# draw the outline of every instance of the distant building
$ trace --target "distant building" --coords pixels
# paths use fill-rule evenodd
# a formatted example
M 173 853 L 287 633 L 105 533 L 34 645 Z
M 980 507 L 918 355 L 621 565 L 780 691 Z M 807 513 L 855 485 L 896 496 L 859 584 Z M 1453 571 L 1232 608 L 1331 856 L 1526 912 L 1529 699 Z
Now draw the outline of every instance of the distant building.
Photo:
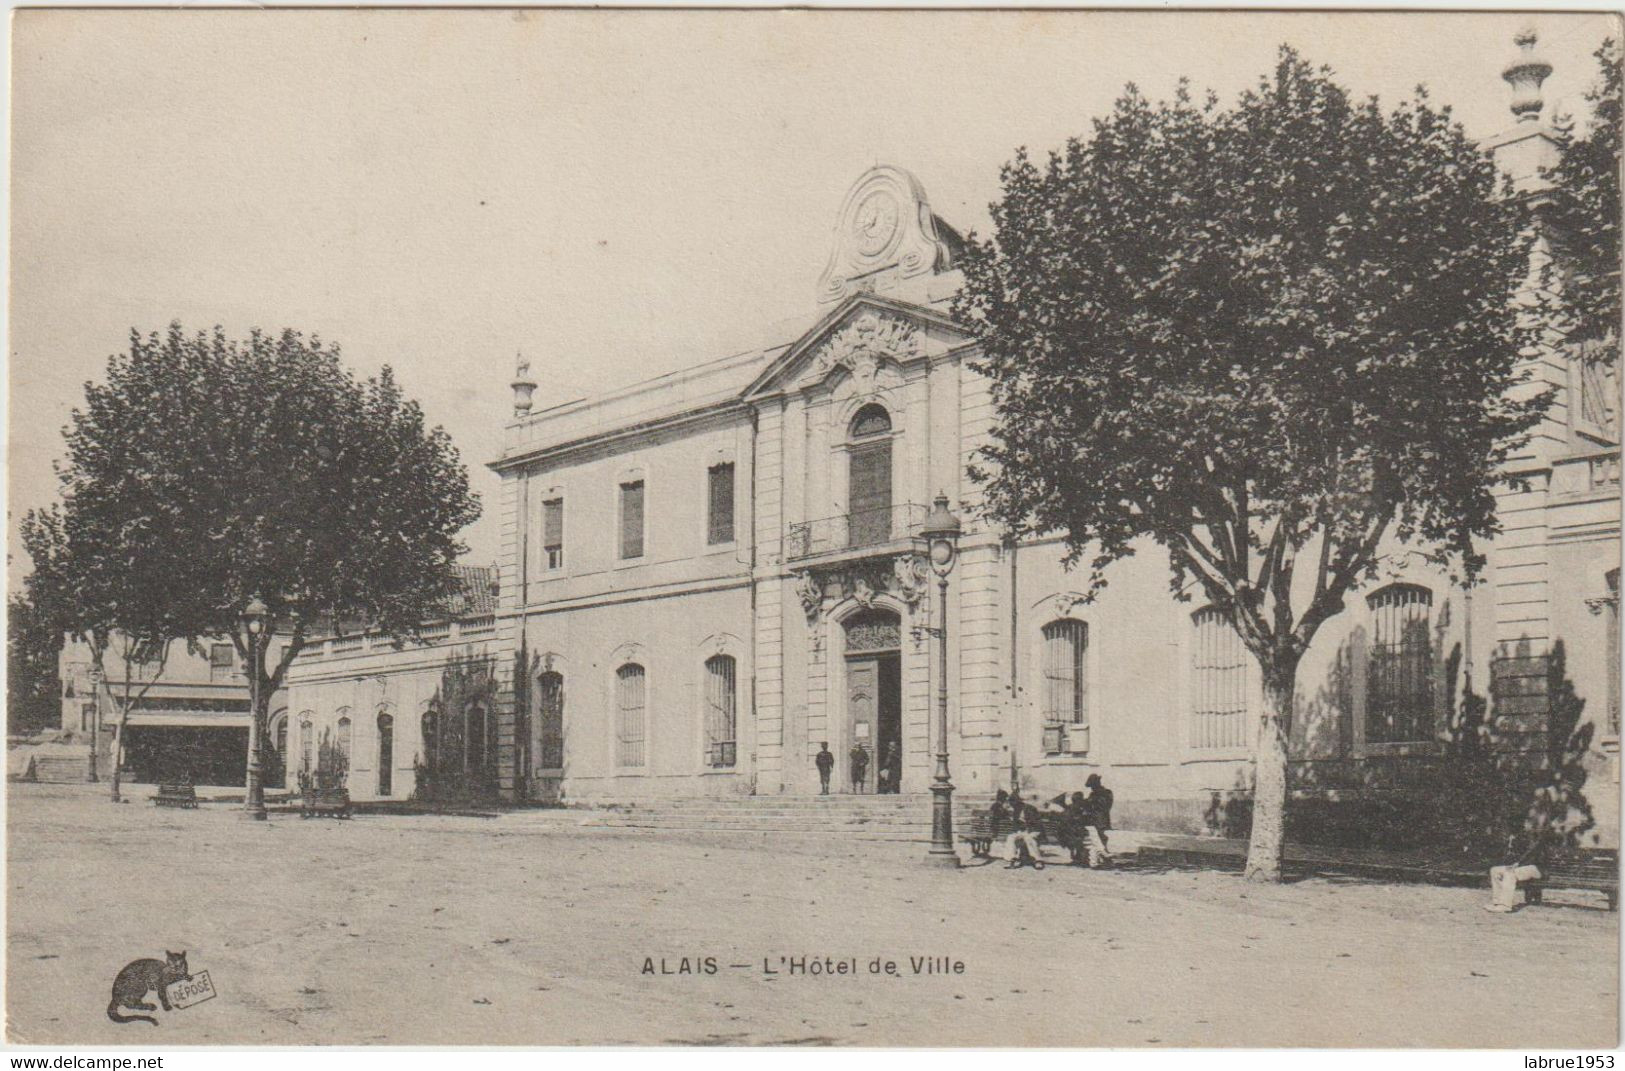
M 1009 544 L 977 518 L 982 495 L 965 470 L 995 420 L 987 382 L 973 368 L 977 343 L 949 315 L 961 242 L 910 173 L 882 165 L 863 175 L 844 198 L 814 303 L 803 322 L 766 330 L 730 356 L 587 400 L 533 410 L 535 382 L 522 364 L 501 458 L 502 587 L 495 649 L 515 653 L 524 669 L 504 682 L 499 754 L 504 792 L 518 798 L 633 799 L 653 796 L 816 793 L 815 751 L 826 740 L 837 755 L 900 749 L 904 792 L 923 792 L 931 781 L 935 648 L 920 626 L 941 626 L 918 532 L 933 495 L 945 491 L 965 525 L 948 608 L 952 778 L 972 798 L 1014 781 L 1041 794 L 1078 789 L 1091 771 L 1107 776 L 1122 826 L 1220 832 L 1249 791 L 1251 737 L 1261 698 L 1256 667 L 1221 614 L 1170 598 L 1165 556 L 1153 546 L 1113 567 L 1103 596 L 1086 603 L 1054 537 Z M 1405 553 L 1322 629 L 1300 671 L 1293 775 L 1300 798 L 1333 800 L 1426 794 L 1438 776 L 1466 682 L 1490 693 L 1510 748 L 1578 747 L 1599 838 L 1617 842 L 1618 708 L 1619 419 L 1613 366 L 1588 367 L 1558 334 L 1527 363 L 1558 401 L 1513 467 L 1532 489 L 1500 498 L 1506 531 L 1491 549 L 1488 582 L 1470 591 Z M 1521 86 L 1515 130 L 1493 144 L 1539 209 L 1538 171 L 1558 145 Z M 879 761 L 854 785 L 842 761 L 841 791 L 874 791 Z M 1576 710 L 1567 689 L 1582 702 L 1574 734 L 1553 742 L 1554 727 Z M 1528 76 L 1521 59 L 1507 79 Z
M 133 699 L 124 748 L 125 780 L 134 783 L 189 779 L 195 784 L 238 787 L 245 785 L 251 694 L 243 663 L 229 638 L 216 638 L 191 648 L 183 641 L 172 642 L 161 668 L 157 652 L 130 666 L 128 693 Z M 98 696 L 93 683 L 90 645 L 69 636 L 65 641 L 59 660 L 62 685 L 61 728 L 97 742 L 96 768 L 100 777 L 107 778 L 118 710 L 126 693 L 125 666 L 115 653 L 123 649 L 123 638 L 115 636 L 104 658 L 105 679 Z M 278 692 L 271 699 L 272 719 L 280 716 L 285 694 Z M 273 637 L 273 659 L 281 640 Z
M 496 643 L 497 571 L 488 568 L 457 566 L 461 591 L 442 619 L 426 624 L 417 639 L 397 642 L 394 638 L 362 632 L 316 639 L 297 656 L 289 669 L 287 710 L 270 732 L 278 751 L 287 755 L 285 779 L 276 785 L 297 792 L 300 772 L 313 773 L 325 738 L 348 760 L 347 788 L 354 801 L 401 800 L 413 797 L 420 769 L 445 770 L 477 790 L 486 779 L 494 796 L 496 763 L 496 682 L 499 657 Z

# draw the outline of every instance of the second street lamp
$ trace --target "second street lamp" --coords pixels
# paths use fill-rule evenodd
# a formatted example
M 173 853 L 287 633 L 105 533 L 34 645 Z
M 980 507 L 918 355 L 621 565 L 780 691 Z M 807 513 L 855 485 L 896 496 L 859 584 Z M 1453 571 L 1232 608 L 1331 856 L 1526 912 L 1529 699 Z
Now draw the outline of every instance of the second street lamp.
M 267 818 L 262 777 L 262 732 L 259 696 L 260 674 L 262 659 L 260 655 L 262 641 L 270 614 L 266 605 L 256 593 L 245 609 L 242 616 L 248 637 L 247 671 L 250 683 L 251 712 L 249 746 L 247 765 L 245 811 L 251 819 L 262 821 Z
M 936 769 L 932 785 L 932 843 L 927 856 L 928 863 L 957 868 L 959 860 L 954 848 L 952 818 L 952 791 L 949 767 L 947 717 L 948 695 L 947 595 L 948 579 L 957 558 L 957 544 L 961 531 L 960 521 L 949 509 L 947 495 L 939 493 L 920 535 L 926 542 L 931 568 L 938 578 L 939 594 L 939 620 L 932 630 L 938 639 L 939 660 Z

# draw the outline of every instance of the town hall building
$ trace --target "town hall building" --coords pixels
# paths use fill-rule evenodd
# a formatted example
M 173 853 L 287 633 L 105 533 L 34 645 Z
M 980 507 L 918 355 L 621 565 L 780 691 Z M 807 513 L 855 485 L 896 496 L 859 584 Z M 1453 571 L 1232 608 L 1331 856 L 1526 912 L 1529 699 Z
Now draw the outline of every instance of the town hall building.
M 836 791 L 870 794 L 894 762 L 902 793 L 925 792 L 933 776 L 935 689 L 945 673 L 950 697 L 947 747 L 961 801 L 1014 784 L 1048 797 L 1100 772 L 1116 793 L 1118 825 L 1212 833 L 1250 785 L 1250 747 L 1261 703 L 1257 668 L 1220 612 L 1170 597 L 1166 556 L 1153 546 L 1109 568 L 1107 588 L 1091 602 L 1058 537 L 1010 540 L 981 516 L 981 491 L 966 473 L 996 419 L 974 338 L 951 314 L 964 249 L 960 232 L 934 212 L 920 180 L 896 166 L 875 166 L 847 191 L 805 317 L 756 347 L 590 399 L 535 408 L 535 382 L 522 362 L 500 459 L 502 547 L 495 639 L 504 678 L 496 754 L 500 787 L 509 798 L 620 801 L 683 796 L 817 794 L 820 745 L 837 755 Z M 1512 466 L 1529 487 L 1501 495 L 1502 525 L 1483 584 L 1465 588 L 1396 543 L 1382 570 L 1320 633 L 1301 667 L 1293 731 L 1295 792 L 1325 798 L 1426 791 L 1443 758 L 1466 686 L 1479 689 L 1509 735 L 1548 735 L 1558 700 L 1582 703 L 1575 728 L 1597 838 L 1617 843 L 1619 473 L 1617 379 L 1557 336 L 1525 362 L 1556 402 Z M 1538 213 L 1559 138 L 1541 117 L 1532 37 L 1506 75 L 1520 90 L 1512 130 L 1489 143 Z M 920 530 L 939 492 L 964 524 L 943 621 Z M 947 665 L 939 665 L 933 629 L 947 628 Z

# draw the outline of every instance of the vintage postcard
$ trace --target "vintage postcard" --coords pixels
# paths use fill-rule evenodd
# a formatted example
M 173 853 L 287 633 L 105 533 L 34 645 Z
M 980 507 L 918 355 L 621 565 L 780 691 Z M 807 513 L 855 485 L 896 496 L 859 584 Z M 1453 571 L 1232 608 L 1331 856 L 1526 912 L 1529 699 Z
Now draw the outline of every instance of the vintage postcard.
M 1607 1048 L 1619 1041 L 1621 18 L 1608 12 L 50 9 L 12 17 L 5 1032 L 10 1046 L 234 1045 Z

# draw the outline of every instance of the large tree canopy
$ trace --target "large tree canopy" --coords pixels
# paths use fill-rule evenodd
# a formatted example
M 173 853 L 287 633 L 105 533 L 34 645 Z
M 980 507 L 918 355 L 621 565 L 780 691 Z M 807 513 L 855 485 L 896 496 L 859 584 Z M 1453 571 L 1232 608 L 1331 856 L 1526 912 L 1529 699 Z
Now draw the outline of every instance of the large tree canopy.
M 154 641 L 231 635 L 258 679 L 261 708 L 308 637 L 333 623 L 353 623 L 405 636 L 442 611 L 456 584 L 451 566 L 464 549 L 456 534 L 480 514 L 458 455 L 443 429 L 427 427 L 419 405 L 404 397 L 390 370 L 361 382 L 341 362 L 338 348 L 292 331 L 229 340 L 220 329 L 190 336 L 174 323 L 165 334 L 132 334 L 129 352 L 110 357 L 105 382 L 87 384 L 85 405 L 71 414 L 59 508 L 30 516 L 24 527 L 41 591 L 54 591 L 72 629 L 87 632 L 117 630 Z M 273 666 L 245 628 L 242 613 L 256 595 L 264 601 L 284 642 Z
M 1287 730 L 1295 669 L 1321 623 L 1341 609 L 1344 595 L 1374 569 L 1382 540 L 1392 534 L 1475 572 L 1482 560 L 1474 542 L 1496 530 L 1493 488 L 1504 460 L 1546 402 L 1519 387 L 1518 351 L 1533 338 L 1512 297 L 1528 273 L 1528 228 L 1489 160 L 1424 93 L 1390 110 L 1352 97 L 1331 78 L 1284 48 L 1275 70 L 1231 107 L 1193 100 L 1183 83 L 1174 101 L 1154 104 L 1131 85 L 1111 113 L 1040 168 L 1023 152 L 1004 168 L 991 239 L 972 242 L 957 313 L 977 331 L 997 411 L 992 443 L 972 473 L 985 482 L 989 516 L 1013 533 L 1063 533 L 1073 562 L 1088 558 L 1091 595 L 1106 582 L 1105 568 L 1148 540 L 1167 548 L 1176 592 L 1192 584 L 1227 613 L 1263 669 L 1269 701 L 1258 740 L 1252 873 L 1278 876 Z M 1294 603 L 1294 577 L 1304 550 L 1316 571 Z
M 1585 96 L 1591 110 L 1590 122 L 1580 134 L 1567 140 L 1558 166 L 1551 177 L 1561 190 L 1554 213 L 1566 258 L 1572 267 L 1561 294 L 1576 338 L 1582 340 L 1602 339 L 1619 331 L 1621 319 L 1621 188 L 1620 184 L 1622 115 L 1621 47 L 1617 40 L 1609 37 L 1594 54 L 1599 64 L 1599 78 Z M 1615 351 L 1608 350 L 1606 359 L 1612 359 Z

